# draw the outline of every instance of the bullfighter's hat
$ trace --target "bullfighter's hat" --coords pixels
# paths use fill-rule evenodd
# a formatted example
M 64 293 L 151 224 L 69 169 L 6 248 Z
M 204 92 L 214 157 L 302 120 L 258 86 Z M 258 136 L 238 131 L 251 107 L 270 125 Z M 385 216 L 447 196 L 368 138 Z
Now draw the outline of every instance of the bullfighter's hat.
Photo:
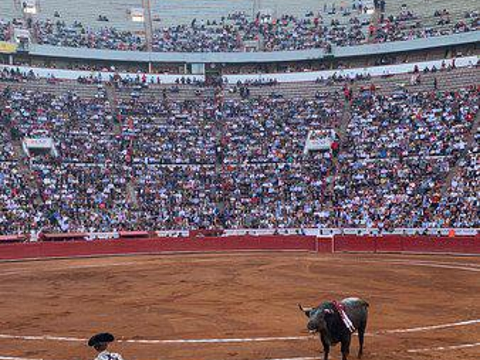
M 92 347 L 102 343 L 109 343 L 114 341 L 115 339 L 113 335 L 109 333 L 100 333 L 91 337 L 88 342 L 88 346 Z

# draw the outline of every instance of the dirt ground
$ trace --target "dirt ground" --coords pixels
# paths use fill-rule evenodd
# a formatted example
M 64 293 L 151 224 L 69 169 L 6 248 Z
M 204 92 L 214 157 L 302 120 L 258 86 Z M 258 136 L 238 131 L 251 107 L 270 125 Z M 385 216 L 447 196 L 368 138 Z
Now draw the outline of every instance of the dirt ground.
M 122 354 L 126 360 L 254 360 L 308 358 L 321 356 L 319 339 L 306 334 L 306 319 L 295 304 L 315 305 L 322 301 L 354 296 L 364 297 L 370 304 L 370 315 L 364 360 L 410 360 L 414 359 L 461 360 L 480 360 L 480 257 L 374 255 L 321 255 L 305 253 L 243 253 L 238 254 L 146 256 L 5 263 L 0 263 L 0 360 L 10 357 L 50 360 L 76 360 L 94 358 L 95 352 L 86 346 L 84 339 L 99 331 L 112 331 L 122 342 L 113 343 L 111 349 Z M 162 340 L 209 339 L 233 339 L 242 339 L 235 343 L 166 343 Z M 294 339 L 266 339 L 256 342 L 244 340 L 259 337 L 294 337 Z M 358 344 L 354 337 L 351 358 L 355 360 Z M 339 346 L 332 351 L 331 359 L 340 359 Z M 420 352 L 410 352 L 419 349 L 434 349 Z M 145 344 L 139 340 L 154 340 Z M 392 331 L 410 329 L 406 332 Z

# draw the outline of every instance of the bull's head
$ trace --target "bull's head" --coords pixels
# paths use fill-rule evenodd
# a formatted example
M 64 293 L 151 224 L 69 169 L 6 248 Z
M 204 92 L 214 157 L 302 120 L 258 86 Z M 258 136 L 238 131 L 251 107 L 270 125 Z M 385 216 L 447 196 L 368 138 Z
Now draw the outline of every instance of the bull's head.
M 310 333 L 323 332 L 327 329 L 326 317 L 333 315 L 333 310 L 329 309 L 319 308 L 304 308 L 299 304 L 300 311 L 301 309 L 309 319 L 307 324 L 307 328 Z

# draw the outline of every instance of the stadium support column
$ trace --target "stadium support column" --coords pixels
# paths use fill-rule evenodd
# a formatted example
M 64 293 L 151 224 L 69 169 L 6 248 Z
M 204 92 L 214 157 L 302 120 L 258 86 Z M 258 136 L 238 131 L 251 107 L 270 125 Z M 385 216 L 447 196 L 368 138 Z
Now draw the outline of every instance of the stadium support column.
M 224 158 L 223 135 L 225 133 L 224 122 L 224 96 L 223 91 L 224 91 L 222 82 L 214 81 L 212 85 L 213 89 L 214 103 L 214 110 L 213 117 L 215 124 L 216 150 L 215 173 L 217 180 L 217 186 L 220 186 L 219 190 L 220 196 L 216 199 L 218 204 L 216 204 L 218 213 L 217 218 L 217 226 L 219 225 L 224 226 L 225 212 L 225 190 L 223 187 L 223 179 L 225 175 Z
M 252 18 L 256 19 L 255 18 L 260 10 L 261 6 L 261 1 L 259 0 L 253 0 L 252 14 Z
M 151 11 L 151 1 L 149 0 L 142 0 L 142 3 L 144 11 L 144 22 L 145 30 L 146 48 L 148 52 L 152 52 L 153 46 L 152 48 L 153 40 L 153 27 Z M 151 63 L 149 63 L 149 70 L 151 70 Z

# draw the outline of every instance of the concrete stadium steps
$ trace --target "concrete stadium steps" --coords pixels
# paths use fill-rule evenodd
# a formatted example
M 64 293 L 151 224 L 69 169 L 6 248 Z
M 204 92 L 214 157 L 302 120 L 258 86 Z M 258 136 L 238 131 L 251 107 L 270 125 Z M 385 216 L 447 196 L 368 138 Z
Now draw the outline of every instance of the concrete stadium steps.
M 451 18 L 459 17 L 459 15 L 463 17 L 465 11 L 479 9 L 480 7 L 480 0 L 460 0 L 453 2 L 449 0 L 418 0 L 390 1 L 386 0 L 386 10 L 388 14 L 393 13 L 393 14 L 398 13 L 402 10 L 402 5 L 406 4 L 408 9 L 423 17 L 433 17 L 434 10 L 440 10 L 447 9 L 450 13 Z
M 356 81 L 353 86 L 354 91 L 369 87 L 372 82 L 377 86 L 377 92 L 389 94 L 402 88 L 407 88 L 411 91 L 425 91 L 432 90 L 434 78 L 437 77 L 439 89 L 444 90 L 454 90 L 464 87 L 478 85 L 480 81 L 480 71 L 476 68 L 462 68 L 447 72 L 421 74 L 422 83 L 414 86 L 410 85 L 411 74 L 401 74 L 386 78 L 376 77 L 368 81 Z M 171 92 L 172 85 L 162 84 L 155 84 L 139 91 L 131 86 L 116 89 L 115 92 L 118 102 L 132 99 L 132 93 L 138 93 L 138 99 L 142 101 L 157 100 L 161 99 L 166 90 L 168 99 L 178 101 L 205 99 L 212 99 L 214 95 L 213 89 L 200 87 L 192 85 L 178 85 L 178 93 Z M 273 94 L 281 95 L 285 98 L 298 98 L 313 99 L 317 93 L 333 94 L 337 91 L 343 97 L 344 82 L 330 85 L 320 84 L 313 82 L 299 82 L 297 83 L 282 83 L 271 86 L 249 86 L 252 98 L 267 97 Z M 99 92 L 104 90 L 104 85 L 80 84 L 75 81 L 61 81 L 56 84 L 48 83 L 44 80 L 21 83 L 11 82 L 0 82 L 0 91 L 8 87 L 12 89 L 24 89 L 32 91 L 44 92 L 61 95 L 67 92 L 72 92 L 83 98 L 94 98 Z M 239 93 L 231 93 L 230 90 L 235 86 L 231 84 L 224 90 L 224 99 L 240 99 Z
M 171 92 L 171 88 L 176 85 L 163 85 L 151 85 L 147 88 L 136 91 L 135 87 L 124 87 L 116 90 L 118 100 L 124 101 L 131 99 L 133 93 L 138 93 L 138 99 L 143 101 L 154 100 L 160 100 L 163 96 L 163 92 L 166 91 L 168 99 L 178 101 L 193 100 L 213 98 L 214 94 L 212 88 L 204 88 L 192 85 L 177 85 L 179 92 Z
M 51 84 L 42 79 L 38 81 L 32 81 L 24 83 L 12 82 L 0 82 L 0 91 L 8 87 L 13 90 L 27 90 L 35 92 L 41 92 L 50 93 L 56 95 L 62 95 L 68 92 L 74 93 L 80 97 L 89 99 L 91 98 L 95 98 L 99 91 L 99 90 L 103 89 L 103 84 L 100 88 L 98 85 L 80 84 L 75 81 L 62 81 L 55 84 Z
M 417 85 L 410 85 L 411 74 L 403 74 L 385 78 L 376 78 L 371 81 L 360 81 L 356 82 L 354 87 L 357 91 L 363 87 L 367 87 L 373 82 L 377 87 L 377 92 L 385 94 L 390 94 L 399 89 L 405 88 L 412 92 L 431 91 L 433 87 L 434 78 L 437 78 L 439 90 L 457 90 L 464 87 L 477 85 L 480 80 L 480 70 L 473 68 L 471 69 L 466 68 L 448 72 L 426 73 L 421 75 L 421 84 Z
M 15 9 L 14 2 L 14 0 L 8 1 L 3 0 L 5 1 L 0 1 L 0 18 L 7 19 L 17 18 L 22 16 L 22 14 L 20 10 Z
M 81 0 L 75 2 L 70 0 L 39 0 L 40 6 L 40 12 L 36 17 L 43 19 L 54 19 L 53 15 L 57 9 L 61 16 L 60 20 L 70 23 L 80 20 L 84 25 L 96 28 L 111 26 L 124 30 L 143 31 L 143 24 L 128 20 L 126 11 L 131 8 L 142 6 L 142 0 L 111 0 L 107 1 Z M 160 28 L 170 24 L 189 23 L 193 18 L 202 19 L 220 20 L 221 17 L 236 11 L 242 11 L 250 15 L 253 13 L 252 0 L 201 0 L 193 2 L 186 0 L 152 0 L 152 12 L 154 16 L 159 16 L 162 21 L 153 23 L 154 28 Z M 386 5 L 387 14 L 399 14 L 402 4 L 406 4 L 408 9 L 425 18 L 425 25 L 434 23 L 433 14 L 435 10 L 449 9 L 451 20 L 463 17 L 464 11 L 480 9 L 480 0 L 460 0 L 453 2 L 446 0 L 409 0 L 397 1 L 387 0 Z M 261 9 L 268 9 L 276 15 L 286 14 L 293 14 L 297 16 L 303 16 L 309 11 L 323 10 L 324 3 L 330 8 L 333 2 L 339 9 L 340 1 L 320 0 L 303 0 L 299 2 L 291 2 L 283 0 L 262 0 Z M 8 18 L 21 17 L 21 0 L 1 0 L 0 5 L 0 17 Z M 348 17 L 344 17 L 338 12 L 334 15 L 324 15 L 325 23 L 329 22 L 333 18 L 339 19 L 342 24 L 347 22 Z M 97 22 L 98 15 L 105 15 L 109 18 L 109 22 Z M 351 2 L 345 2 L 348 6 Z M 359 14 L 353 13 L 356 17 Z
M 419 85 L 410 85 L 411 74 L 401 74 L 386 78 L 376 77 L 368 81 L 356 81 L 353 87 L 357 92 L 363 87 L 368 88 L 372 82 L 377 86 L 377 92 L 389 94 L 402 88 L 407 88 L 411 91 L 425 91 L 432 90 L 434 78 L 437 77 L 439 89 L 444 90 L 455 90 L 463 87 L 476 85 L 480 83 L 480 71 L 475 68 L 463 68 L 448 72 L 442 72 L 422 74 L 421 78 L 423 82 Z M 283 83 L 271 86 L 267 86 L 257 87 L 253 86 L 249 87 L 253 98 L 269 96 L 273 93 L 280 95 L 286 98 L 305 98 L 310 99 L 315 97 L 316 92 L 332 94 L 337 91 L 343 96 L 343 90 L 344 83 L 340 83 L 331 85 L 318 84 L 314 82 L 299 82 L 297 83 Z M 225 99 L 240 99 L 240 94 L 236 94 L 230 93 L 229 89 L 233 89 L 233 85 L 230 85 L 225 92 Z
M 421 85 L 410 85 L 411 74 L 403 74 L 373 82 L 379 86 L 379 91 L 387 94 L 406 86 L 410 91 L 427 91 L 433 89 L 434 78 L 436 77 L 438 81 L 439 90 L 457 90 L 464 87 L 477 85 L 480 81 L 480 70 L 473 68 L 464 68 L 449 72 L 426 73 L 421 75 Z
M 143 24 L 130 21 L 127 16 L 127 10 L 133 7 L 142 7 L 142 0 L 115 0 L 95 2 L 94 0 L 82 0 L 83 6 L 78 6 L 77 2 L 58 0 L 40 0 L 41 10 L 37 17 L 43 19 L 54 19 L 54 14 L 56 10 L 60 13 L 62 21 L 70 22 L 79 21 L 86 25 L 94 27 L 113 26 L 119 29 L 138 31 L 143 31 Z M 153 21 L 154 28 L 161 28 L 172 24 L 185 23 L 190 23 L 194 18 L 199 19 L 220 20 L 222 16 L 235 12 L 242 11 L 249 15 L 253 15 L 252 0 L 242 0 L 233 2 L 228 0 L 202 0 L 194 2 L 184 0 L 178 1 L 169 0 L 165 1 L 159 0 L 152 0 L 152 16 L 160 17 L 161 21 Z M 300 4 L 293 5 L 285 1 L 263 0 L 261 6 L 263 10 L 267 9 L 278 15 L 285 14 L 293 14 L 297 16 L 303 16 L 309 11 L 316 11 L 323 8 L 324 3 L 331 7 L 332 2 L 324 0 L 305 0 Z M 15 8 L 14 1 L 21 3 L 21 0 L 4 0 L 0 2 L 0 15 L 7 18 L 21 17 L 22 13 L 19 6 Z M 348 23 L 348 17 L 344 17 L 338 12 L 334 15 L 324 14 L 324 21 L 329 22 L 333 19 L 338 19 L 342 25 Z M 110 22 L 100 22 L 96 20 L 99 14 L 105 15 L 109 18 Z M 368 15 L 359 15 L 359 19 L 368 18 Z M 337 8 L 341 4 L 336 4 Z
M 398 63 L 402 62 L 403 63 L 411 63 L 429 61 L 436 60 L 444 58 L 449 58 L 449 51 L 440 47 L 439 49 L 432 49 L 427 52 L 423 52 L 409 53 L 404 54 L 395 56 Z M 371 66 L 375 66 L 375 64 L 371 64 Z
M 343 84 L 335 84 L 327 86 L 313 82 L 299 82 L 297 83 L 282 83 L 270 86 L 247 86 L 250 91 L 250 97 L 254 98 L 271 96 L 272 94 L 279 95 L 289 99 L 296 98 L 314 99 L 317 92 L 332 94 L 336 92 L 342 93 Z M 234 85 L 230 85 L 224 93 L 225 99 L 241 99 L 239 92 L 235 93 L 230 92 Z

